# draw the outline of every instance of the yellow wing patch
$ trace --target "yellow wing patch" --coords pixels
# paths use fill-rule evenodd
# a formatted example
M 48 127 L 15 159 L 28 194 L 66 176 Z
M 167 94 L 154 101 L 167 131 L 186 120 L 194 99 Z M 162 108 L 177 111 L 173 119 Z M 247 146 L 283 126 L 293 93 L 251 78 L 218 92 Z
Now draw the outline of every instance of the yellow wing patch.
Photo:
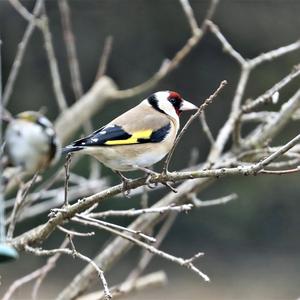
M 127 139 L 121 140 L 113 140 L 107 141 L 103 144 L 108 145 L 121 145 L 136 144 L 138 143 L 138 139 L 148 139 L 150 138 L 153 131 L 150 129 L 146 130 L 138 131 L 134 133 L 133 133 L 131 137 Z

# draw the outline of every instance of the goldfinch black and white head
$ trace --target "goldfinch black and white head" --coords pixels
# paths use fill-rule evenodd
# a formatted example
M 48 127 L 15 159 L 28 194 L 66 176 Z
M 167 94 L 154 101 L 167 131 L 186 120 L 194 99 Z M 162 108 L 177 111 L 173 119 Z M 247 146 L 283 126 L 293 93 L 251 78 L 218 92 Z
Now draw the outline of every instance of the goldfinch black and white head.
M 153 108 L 175 119 L 177 119 L 183 111 L 188 110 L 193 110 L 198 108 L 193 104 L 183 99 L 179 93 L 171 91 L 161 91 L 155 93 L 150 96 L 145 100 L 143 101 L 148 101 L 148 103 L 150 103 Z
M 60 143 L 59 143 L 52 123 L 44 116 L 38 112 L 30 111 L 19 113 L 14 119 L 11 120 L 6 129 L 5 136 L 5 149 L 8 155 L 10 164 L 15 167 L 20 167 L 22 171 L 30 173 L 35 173 L 36 171 L 45 169 L 60 156 Z
M 64 153 L 77 152 L 91 155 L 110 168 L 117 171 L 130 171 L 149 167 L 161 160 L 171 149 L 174 143 L 179 127 L 179 117 L 182 111 L 198 109 L 195 105 L 183 99 L 178 93 L 170 91 L 161 91 L 155 93 L 143 100 L 140 104 L 124 113 L 88 136 L 72 143 L 64 148 Z

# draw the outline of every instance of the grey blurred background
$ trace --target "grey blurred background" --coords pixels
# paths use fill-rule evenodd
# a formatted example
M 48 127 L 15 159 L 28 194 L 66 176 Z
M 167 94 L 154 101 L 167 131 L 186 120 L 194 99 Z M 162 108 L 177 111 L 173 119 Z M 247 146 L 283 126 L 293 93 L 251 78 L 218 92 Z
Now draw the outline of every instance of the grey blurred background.
M 147 271 L 165 268 L 169 276 L 168 288 L 138 294 L 128 299 L 245 299 L 295 299 L 300 296 L 299 280 L 300 270 L 300 231 L 299 174 L 284 176 L 233 177 L 221 179 L 199 196 L 202 200 L 214 198 L 233 192 L 238 193 L 239 199 L 223 206 L 207 208 L 180 215 L 161 248 L 173 254 L 188 257 L 199 251 L 207 253 L 199 262 L 200 268 L 211 277 L 212 283 L 205 283 L 186 270 L 156 258 Z M 109 34 L 115 38 L 107 72 L 121 88 L 128 88 L 144 81 L 156 71 L 164 58 L 170 58 L 183 45 L 190 34 L 188 23 L 178 1 L 172 0 L 69 0 L 83 84 L 85 91 L 89 89 L 94 80 L 105 39 Z M 251 58 L 261 53 L 299 40 L 300 17 L 300 0 L 220 0 L 214 20 L 229 41 L 243 56 Z M 207 111 L 207 119 L 214 135 L 226 119 L 239 74 L 239 67 L 230 57 L 223 53 L 220 45 L 211 34 L 207 34 L 186 60 L 151 92 L 164 89 L 176 90 L 193 103 L 199 103 L 215 89 L 221 80 L 226 79 L 229 84 L 219 98 Z M 14 114 L 24 110 L 37 110 L 46 106 L 48 117 L 53 121 L 58 114 L 41 33 L 36 30 L 26 52 L 25 58 L 8 109 Z M 0 32 L 2 41 L 3 73 L 5 83 L 26 23 L 5 0 L 0 0 Z M 245 98 L 258 96 L 287 74 L 295 64 L 299 63 L 299 50 L 270 63 L 265 63 L 253 73 L 246 91 Z M 62 33 L 57 1 L 47 0 L 46 5 L 64 91 L 70 105 L 74 102 Z M 182 140 L 175 153 L 171 168 L 178 169 L 186 167 L 192 148 L 199 149 L 199 163 L 205 159 L 210 147 L 199 123 L 195 122 Z M 49 277 L 41 291 L 42 299 L 52 299 L 84 265 L 79 261 L 64 257 Z M 22 254 L 20 261 L 0 266 L 1 282 L 0 295 L 13 279 L 23 276 L 44 263 L 45 258 L 37 258 Z M 142 99 L 134 98 L 127 101 L 110 104 L 93 119 L 95 129 L 137 103 Z M 124 279 L 129 270 L 134 267 L 138 253 L 136 248 L 119 263 L 108 275 L 110 285 Z M 91 240 L 78 240 L 77 248 L 92 258 L 110 237 L 105 233 L 100 232 Z M 140 197 L 128 199 L 114 199 L 105 203 L 103 208 L 114 208 L 121 209 L 140 206 Z M 199 23 L 203 20 L 209 1 L 189 0 Z M 48 218 L 44 215 L 20 224 L 17 228 L 17 234 L 37 225 Z M 298 133 L 298 123 L 292 123 L 275 142 L 283 142 Z M 280 100 L 285 101 L 300 85 L 299 78 L 282 91 Z M 45 243 L 46 248 L 55 247 L 63 237 L 56 233 Z M 88 159 L 83 159 L 75 170 L 83 174 L 87 173 Z M 102 168 L 102 176 L 110 176 L 113 183 L 118 180 L 109 170 Z M 155 202 L 164 192 L 151 193 L 150 203 Z M 34 1 L 21 1 L 31 11 Z M 23 291 L 18 294 L 19 299 L 26 299 L 30 295 Z M 119 224 L 128 224 L 128 219 L 118 219 Z

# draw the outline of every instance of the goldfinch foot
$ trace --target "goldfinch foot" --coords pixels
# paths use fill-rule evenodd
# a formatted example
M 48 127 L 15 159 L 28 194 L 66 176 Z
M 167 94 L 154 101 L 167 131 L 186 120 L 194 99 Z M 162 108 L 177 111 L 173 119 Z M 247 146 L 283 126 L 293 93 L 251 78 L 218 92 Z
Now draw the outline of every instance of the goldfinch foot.
M 157 183 L 151 186 L 151 182 L 150 182 L 153 177 L 153 176 L 158 177 L 161 175 L 166 175 L 167 175 L 168 171 L 167 170 L 165 174 L 164 173 L 160 174 L 149 169 L 145 168 L 138 168 L 144 171 L 148 174 L 147 176 L 146 183 L 148 187 L 152 189 L 156 187 L 157 185 Z M 177 193 L 177 190 L 173 187 L 172 187 L 170 183 L 166 182 L 162 183 L 162 184 L 169 188 L 169 189 L 175 193 Z
M 147 174 L 146 181 L 147 186 L 151 189 L 154 189 L 157 185 L 157 183 L 155 183 L 152 185 L 151 185 L 152 183 L 150 182 L 153 177 L 159 177 L 160 175 L 160 174 L 150 169 L 142 167 L 136 166 L 134 166 L 135 168 L 143 171 Z M 168 187 L 168 188 L 175 193 L 177 193 L 177 190 L 173 187 L 172 187 L 170 183 L 166 182 L 161 184 L 166 185 L 164 186 Z M 169 171 L 166 171 L 166 176 L 168 172 Z
M 145 182 L 147 186 L 151 189 L 154 189 L 157 185 L 157 183 L 153 183 L 149 182 L 151 181 L 152 178 L 153 180 L 153 174 L 147 174 L 146 177 L 146 182 Z
M 150 189 L 154 189 L 157 185 L 157 183 L 151 183 L 151 179 L 153 179 L 153 177 L 157 177 L 161 175 L 160 174 L 152 171 L 152 173 L 148 174 L 147 173 L 146 180 L 146 184 Z M 162 183 L 162 184 L 169 188 L 172 192 L 177 193 L 177 190 L 173 187 L 172 186 L 170 183 L 166 182 Z

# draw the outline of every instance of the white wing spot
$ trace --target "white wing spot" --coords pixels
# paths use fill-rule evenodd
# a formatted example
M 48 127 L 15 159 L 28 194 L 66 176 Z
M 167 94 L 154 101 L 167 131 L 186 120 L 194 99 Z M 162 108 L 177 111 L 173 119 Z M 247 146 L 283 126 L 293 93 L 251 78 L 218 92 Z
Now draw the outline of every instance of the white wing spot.
M 93 142 L 97 142 L 98 140 L 98 138 L 93 138 L 91 139 Z
M 82 145 L 85 145 L 87 143 L 83 142 L 82 141 Z
M 104 130 L 99 133 L 103 135 L 105 134 L 108 133 Z

